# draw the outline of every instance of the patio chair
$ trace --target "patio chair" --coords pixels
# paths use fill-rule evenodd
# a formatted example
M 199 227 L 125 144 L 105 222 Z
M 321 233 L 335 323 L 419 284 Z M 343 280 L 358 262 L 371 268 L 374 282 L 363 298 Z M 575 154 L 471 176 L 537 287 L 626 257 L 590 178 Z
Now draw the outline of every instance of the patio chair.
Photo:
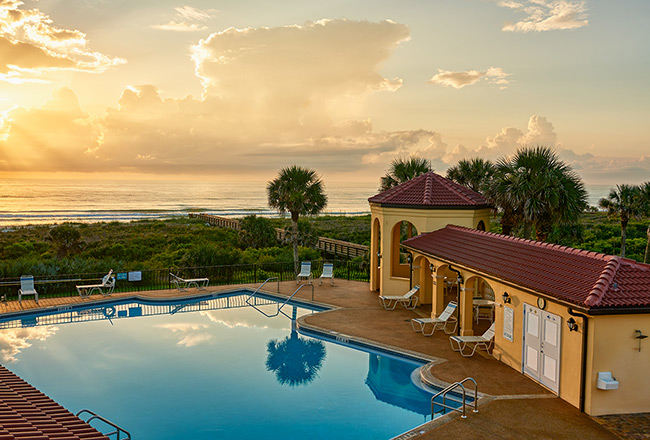
M 78 292 L 81 297 L 88 297 L 93 294 L 93 292 L 97 291 L 103 295 L 107 296 L 112 294 L 115 287 L 116 281 L 112 275 L 114 271 L 111 269 L 108 274 L 103 277 L 100 284 L 86 285 L 80 285 L 76 286 Z
M 319 278 L 319 286 L 321 285 L 324 278 L 329 278 L 331 282 L 331 286 L 333 286 L 333 281 L 334 277 L 333 272 L 333 264 L 331 263 L 326 263 L 324 264 L 323 265 L 323 271 L 320 277 Z
M 417 305 L 419 297 L 415 295 L 419 290 L 421 286 L 416 285 L 408 292 L 401 296 L 384 296 L 380 295 L 379 298 L 380 304 L 387 310 L 394 310 L 398 304 L 402 304 L 405 308 L 409 310 L 413 310 Z
M 309 284 L 313 283 L 312 282 L 311 265 L 311 261 L 303 261 L 301 264 L 301 270 L 299 274 L 298 274 L 296 278 L 296 282 L 298 285 L 300 279 L 307 279 Z
M 457 308 L 457 303 L 454 301 L 450 301 L 440 315 L 435 318 L 414 318 L 411 320 L 411 324 L 414 331 L 423 333 L 426 336 L 432 336 L 436 329 L 443 329 L 444 332 L 448 334 L 455 332 L 458 322 L 457 318 L 454 314 Z M 429 323 L 433 326 L 430 332 L 426 332 L 426 327 Z M 449 324 L 453 324 L 453 328 L 448 331 L 447 328 Z
M 209 284 L 209 278 L 204 278 L 184 279 L 170 272 L 170 280 L 171 284 L 175 284 L 178 290 L 182 292 L 187 290 L 189 288 L 194 287 L 200 290 L 204 290 Z
M 495 323 L 493 322 L 492 324 L 484 334 L 480 336 L 451 336 L 450 341 L 451 347 L 453 351 L 458 351 L 464 357 L 469 357 L 473 356 L 477 349 L 481 349 L 489 353 L 489 349 L 492 347 L 495 334 Z M 471 353 L 467 354 L 466 355 L 465 350 L 468 346 L 472 347 Z M 457 346 L 453 346 L 455 342 Z
M 35 289 L 34 282 L 34 277 L 31 275 L 22 275 L 20 281 L 21 287 L 18 292 L 19 300 L 19 304 L 22 304 L 22 296 L 27 295 L 34 295 L 36 303 L 38 304 L 38 294 Z

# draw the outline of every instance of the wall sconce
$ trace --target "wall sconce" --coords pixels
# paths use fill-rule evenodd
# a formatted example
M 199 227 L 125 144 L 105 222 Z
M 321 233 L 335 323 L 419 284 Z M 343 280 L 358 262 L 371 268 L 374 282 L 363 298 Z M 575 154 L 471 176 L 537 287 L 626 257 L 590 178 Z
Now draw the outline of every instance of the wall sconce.
M 378 266 L 376 267 L 380 268 L 381 266 L 381 260 L 382 256 L 381 252 L 377 252 L 377 256 Z
M 407 263 L 410 264 L 412 263 L 413 259 L 412 260 L 412 255 L 411 253 L 407 253 Z
M 638 344 L 639 342 L 638 348 L 639 353 L 641 350 L 641 341 L 646 338 L 648 338 L 648 335 L 644 335 L 641 330 L 635 330 L 636 334 L 635 338 L 638 339 Z
M 567 320 L 567 325 L 569 329 L 570 332 L 574 331 L 578 331 L 578 325 L 574 318 L 572 317 Z
M 431 263 L 429 267 L 430 268 L 430 272 L 433 274 L 437 269 L 435 265 Z
M 510 295 L 506 292 L 504 292 L 502 296 L 502 297 L 504 304 L 510 304 L 512 300 Z

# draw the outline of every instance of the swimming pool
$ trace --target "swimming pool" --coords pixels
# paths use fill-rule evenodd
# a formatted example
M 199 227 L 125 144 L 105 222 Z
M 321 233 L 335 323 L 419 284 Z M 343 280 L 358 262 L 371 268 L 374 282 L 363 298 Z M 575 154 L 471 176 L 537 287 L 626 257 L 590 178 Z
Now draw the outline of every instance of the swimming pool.
M 420 363 L 377 352 L 367 352 L 299 334 L 292 323 L 297 317 L 316 312 L 302 304 L 289 304 L 282 310 L 287 313 L 270 318 L 261 313 L 274 314 L 278 304 L 268 297 L 256 298 L 257 308 L 250 308 L 244 301 L 248 292 L 180 302 L 118 302 L 86 308 L 67 308 L 46 314 L 24 316 L 0 321 L 0 354 L 4 365 L 73 412 L 87 408 L 117 423 L 139 440 L 259 438 L 276 439 L 378 439 L 396 436 L 430 419 L 430 394 L 414 385 L 410 376 Z

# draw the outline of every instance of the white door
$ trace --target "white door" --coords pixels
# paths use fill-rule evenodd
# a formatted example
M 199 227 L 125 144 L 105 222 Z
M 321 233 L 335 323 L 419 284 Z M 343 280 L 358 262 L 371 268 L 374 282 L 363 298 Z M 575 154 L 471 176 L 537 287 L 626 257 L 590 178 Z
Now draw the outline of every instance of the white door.
M 522 368 L 523 372 L 555 392 L 559 392 L 560 343 L 561 335 L 561 318 L 532 306 L 524 303 L 524 331 Z

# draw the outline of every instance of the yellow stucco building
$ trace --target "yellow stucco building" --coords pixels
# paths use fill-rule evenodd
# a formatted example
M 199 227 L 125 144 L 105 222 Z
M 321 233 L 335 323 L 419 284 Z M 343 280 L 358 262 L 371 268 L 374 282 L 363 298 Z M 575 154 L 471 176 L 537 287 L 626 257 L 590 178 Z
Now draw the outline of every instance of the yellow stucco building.
M 535 380 L 568 402 L 591 415 L 650 412 L 650 341 L 644 337 L 650 333 L 650 266 L 624 258 L 491 233 L 485 230 L 489 224 L 490 207 L 482 196 L 433 173 L 428 173 L 369 199 L 372 214 L 371 261 L 371 289 L 388 296 L 403 293 L 413 285 L 421 285 L 419 300 L 424 304 L 431 304 L 431 317 L 439 315 L 449 301 L 458 301 L 459 334 L 470 335 L 485 327 L 484 318 L 495 322 L 494 357 Z

